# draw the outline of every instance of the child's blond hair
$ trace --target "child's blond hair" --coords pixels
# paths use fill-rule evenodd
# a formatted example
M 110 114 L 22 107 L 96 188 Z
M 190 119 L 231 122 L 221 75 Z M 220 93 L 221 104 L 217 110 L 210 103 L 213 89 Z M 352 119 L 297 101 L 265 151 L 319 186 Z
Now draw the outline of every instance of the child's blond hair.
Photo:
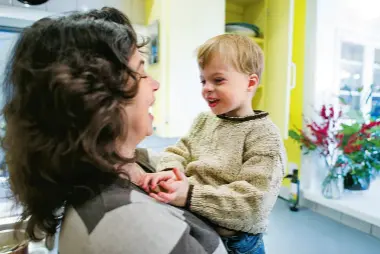
M 197 54 L 198 64 L 203 70 L 213 57 L 217 54 L 224 59 L 225 63 L 231 64 L 237 71 L 248 75 L 255 74 L 260 78 L 261 78 L 264 65 L 264 55 L 262 50 L 259 45 L 250 38 L 246 36 L 234 34 L 222 34 L 208 40 L 198 48 Z

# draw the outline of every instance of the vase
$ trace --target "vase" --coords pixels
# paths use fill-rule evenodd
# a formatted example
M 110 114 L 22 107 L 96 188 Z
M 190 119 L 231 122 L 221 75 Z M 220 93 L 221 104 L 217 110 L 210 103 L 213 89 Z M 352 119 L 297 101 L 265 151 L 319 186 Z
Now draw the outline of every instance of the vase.
M 342 197 L 344 190 L 343 183 L 343 179 L 341 175 L 328 174 L 324 180 L 322 184 L 322 194 L 325 198 L 330 199 L 339 199 Z
M 344 189 L 346 189 L 352 191 L 359 191 L 368 190 L 370 185 L 371 179 L 372 178 L 368 175 L 367 177 L 360 177 L 356 175 L 351 174 L 351 172 L 349 172 L 345 175 L 344 180 Z

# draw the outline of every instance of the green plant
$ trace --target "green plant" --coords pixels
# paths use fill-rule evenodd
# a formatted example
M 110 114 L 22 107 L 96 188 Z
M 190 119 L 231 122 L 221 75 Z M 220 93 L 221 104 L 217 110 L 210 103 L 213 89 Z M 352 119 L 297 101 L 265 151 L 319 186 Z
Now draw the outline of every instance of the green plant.
M 369 179 L 374 172 L 380 172 L 380 119 L 372 119 L 368 116 L 366 117 L 360 110 L 356 110 L 351 108 L 347 113 L 348 118 L 351 119 L 351 124 L 341 124 L 341 130 L 338 134 L 339 143 L 338 146 L 341 151 L 340 160 L 347 173 L 349 172 L 355 181 L 358 182 L 359 178 Z M 349 95 L 346 99 L 341 96 L 339 98 L 342 105 L 349 106 L 351 104 L 347 101 L 352 101 L 353 97 L 351 90 L 349 90 Z M 378 85 L 372 84 L 369 90 L 369 93 L 364 101 L 367 103 Z M 356 91 L 362 94 L 363 90 L 363 87 L 359 87 Z
M 342 124 L 341 130 L 337 136 L 340 141 L 338 146 L 341 151 L 341 158 L 342 164 L 346 170 L 346 174 L 349 171 L 356 181 L 360 178 L 370 178 L 374 172 L 380 172 L 380 121 L 371 120 L 367 123 L 354 122 L 352 125 Z

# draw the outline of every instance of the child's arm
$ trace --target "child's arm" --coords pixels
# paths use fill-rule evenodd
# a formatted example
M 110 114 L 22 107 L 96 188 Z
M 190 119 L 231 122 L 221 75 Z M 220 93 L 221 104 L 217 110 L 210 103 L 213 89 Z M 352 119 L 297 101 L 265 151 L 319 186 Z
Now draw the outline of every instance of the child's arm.
M 190 160 L 190 149 L 187 136 L 185 136 L 180 139 L 176 144 L 165 149 L 165 152 L 160 155 L 162 155 L 159 162 L 157 166 L 157 171 L 160 171 L 168 169 L 177 168 L 181 170 L 183 172 L 185 169 Z
M 201 113 L 194 121 L 190 130 L 188 134 L 180 139 L 177 143 L 173 146 L 168 147 L 162 155 L 161 153 L 161 158 L 157 166 L 157 171 L 161 171 L 163 170 L 177 168 L 183 172 L 184 172 L 187 165 L 192 160 L 191 155 L 191 143 L 193 135 L 196 135 L 197 130 L 204 124 L 206 117 L 206 113 Z
M 222 227 L 233 230 L 240 231 L 249 232 L 265 230 L 266 222 L 276 200 L 279 192 L 284 174 L 284 168 L 286 163 L 285 152 L 282 142 L 281 137 L 276 135 L 271 135 L 260 139 L 248 137 L 246 143 L 246 151 L 243 159 L 244 163 L 240 173 L 235 182 L 217 187 L 209 185 L 198 185 L 190 187 L 190 192 L 188 198 L 190 202 L 190 210 L 209 219 L 214 223 Z

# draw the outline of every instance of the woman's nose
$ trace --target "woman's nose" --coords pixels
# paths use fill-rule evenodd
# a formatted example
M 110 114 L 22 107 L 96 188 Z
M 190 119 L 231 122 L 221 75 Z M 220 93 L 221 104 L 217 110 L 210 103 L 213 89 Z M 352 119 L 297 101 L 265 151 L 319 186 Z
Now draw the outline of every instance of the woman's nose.
M 160 83 L 157 81 L 153 79 L 153 83 L 152 86 L 154 91 L 157 91 L 160 87 Z

